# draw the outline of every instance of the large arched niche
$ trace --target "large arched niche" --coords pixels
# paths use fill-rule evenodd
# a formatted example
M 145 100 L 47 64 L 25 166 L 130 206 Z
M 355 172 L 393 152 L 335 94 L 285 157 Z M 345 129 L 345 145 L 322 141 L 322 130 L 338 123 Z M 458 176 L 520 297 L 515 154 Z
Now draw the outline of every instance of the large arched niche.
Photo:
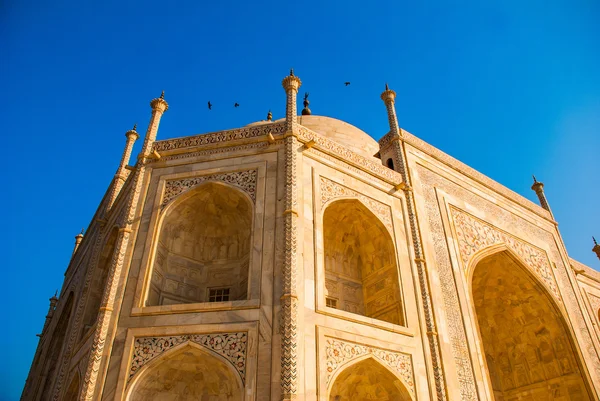
M 95 323 L 98 315 L 107 280 L 111 262 L 115 247 L 116 242 L 118 235 L 118 228 L 114 227 L 111 231 L 106 240 L 105 244 L 99 257 L 88 288 L 88 295 L 83 317 L 83 326 L 81 335 L 84 336 Z
M 167 352 L 138 374 L 128 393 L 127 401 L 165 400 L 192 401 L 202 400 L 211 401 L 242 401 L 244 396 L 242 383 L 239 375 L 227 361 L 207 350 L 202 349 L 194 344 L 188 343 L 181 347 Z
M 534 278 L 514 255 L 505 250 L 484 257 L 477 262 L 472 273 L 472 294 L 487 371 L 496 401 L 529 400 L 591 400 L 571 336 L 561 314 L 545 288 Z
M 211 182 L 196 187 L 169 206 L 164 215 L 156 247 L 151 280 L 146 306 L 243 300 L 247 299 L 253 213 L 252 203 L 243 192 L 224 184 Z
M 373 358 L 369 357 L 353 364 L 347 367 L 337 375 L 331 387 L 329 394 L 329 401 L 368 401 L 375 400 L 398 401 L 411 401 L 412 399 L 407 389 L 399 378 Z
M 386 228 L 376 216 L 357 199 L 343 199 L 332 202 L 325 210 L 323 216 L 324 261 L 325 273 L 325 294 L 327 306 L 396 324 L 403 325 L 404 321 L 394 243 Z

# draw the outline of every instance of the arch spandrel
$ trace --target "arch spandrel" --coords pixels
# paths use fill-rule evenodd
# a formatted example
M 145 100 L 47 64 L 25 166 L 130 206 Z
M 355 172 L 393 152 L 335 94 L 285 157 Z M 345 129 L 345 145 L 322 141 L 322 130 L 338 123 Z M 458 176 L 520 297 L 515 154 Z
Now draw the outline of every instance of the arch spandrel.
M 414 398 L 414 393 L 411 394 L 402 378 L 395 372 L 386 367 L 383 362 L 371 355 L 359 357 L 344 365 L 337 373 L 330 384 L 328 398 L 329 401 L 361 401 L 378 400 L 401 401 L 412 401 Z
M 527 399 L 545 399 L 551 395 L 565 397 L 570 400 L 590 400 L 586 376 L 573 336 L 557 303 L 545 286 L 541 285 L 539 278 L 530 272 L 526 266 L 510 252 L 505 250 L 482 257 L 474 267 L 471 290 L 475 315 L 489 383 L 496 399 Z
M 151 399 L 176 399 L 182 401 L 191 401 L 205 398 L 232 401 L 242 401 L 244 397 L 244 385 L 239 375 L 230 363 L 219 355 L 193 342 L 185 342 L 160 355 L 138 372 L 130 383 L 126 399 L 128 401 L 143 401 Z

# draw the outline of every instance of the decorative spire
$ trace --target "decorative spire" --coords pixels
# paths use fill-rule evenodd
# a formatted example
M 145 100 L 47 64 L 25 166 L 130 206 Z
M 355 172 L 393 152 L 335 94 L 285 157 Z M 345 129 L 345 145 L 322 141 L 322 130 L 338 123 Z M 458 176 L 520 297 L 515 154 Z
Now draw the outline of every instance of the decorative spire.
M 387 110 L 389 127 L 390 127 L 390 134 L 400 136 L 401 132 L 399 126 L 396 113 L 395 105 L 396 91 L 390 90 L 388 85 L 386 82 L 385 87 L 385 91 L 381 94 L 381 98 L 384 102 Z
M 297 123 L 297 103 L 296 99 L 299 88 L 302 84 L 300 78 L 293 74 L 293 69 L 290 70 L 290 75 L 285 77 L 282 81 L 282 85 L 286 93 L 286 131 L 291 131 L 293 126 Z
M 600 246 L 597 242 L 595 238 L 592 236 L 593 241 L 594 243 L 594 247 L 592 249 L 593 252 L 596 253 L 597 256 L 600 260 Z
M 75 255 L 76 252 L 84 236 L 84 229 L 82 228 L 81 232 L 75 236 L 75 244 L 72 256 Z
M 294 72 L 292 67 L 290 70 L 290 76 L 294 76 Z
M 133 125 L 132 131 L 136 131 L 137 127 L 137 123 L 134 123 L 134 127 Z
M 303 103 L 304 107 L 301 113 L 303 115 L 311 115 L 311 111 L 308 107 L 310 102 L 309 102 L 308 98 L 309 94 L 310 93 L 306 92 L 304 98 Z
M 535 175 L 532 175 L 534 182 L 532 186 L 531 187 L 532 190 L 534 190 L 537 196 L 541 207 L 550 212 L 551 215 L 553 219 L 553 217 L 552 213 L 544 192 L 544 184 L 541 182 L 537 181 Z
M 272 121 L 272 114 L 271 110 L 269 110 L 267 116 L 267 121 Z
M 160 96 L 160 99 L 164 99 L 164 95 L 165 93 L 163 89 Z

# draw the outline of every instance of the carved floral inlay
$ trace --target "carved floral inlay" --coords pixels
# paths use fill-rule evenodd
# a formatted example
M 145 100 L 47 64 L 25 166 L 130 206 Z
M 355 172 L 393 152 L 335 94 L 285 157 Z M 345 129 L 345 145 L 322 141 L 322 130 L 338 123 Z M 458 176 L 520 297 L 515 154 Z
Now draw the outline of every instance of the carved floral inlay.
M 466 269 L 472 256 L 479 251 L 492 245 L 499 244 L 504 244 L 518 255 L 527 265 L 547 286 L 558 300 L 561 299 L 559 291 L 547 256 L 545 252 L 484 222 L 457 209 L 451 208 L 452 217 L 455 224 L 460 253 L 463 264 L 463 268 Z
M 135 339 L 133 355 L 130 368 L 128 381 L 132 378 L 139 369 L 152 360 L 166 351 L 178 345 L 189 341 L 206 348 L 222 356 L 231 363 L 241 376 L 243 382 L 245 382 L 246 361 L 246 357 L 248 337 L 246 332 L 240 332 L 236 333 L 226 333 L 198 334 L 174 336 L 158 337 L 141 337 Z
M 386 350 L 375 347 L 349 342 L 331 338 L 326 338 L 326 367 L 327 371 L 326 376 L 328 386 L 335 373 L 347 363 L 357 358 L 370 355 L 380 362 L 386 365 L 394 371 L 399 374 L 410 393 L 414 398 L 415 393 L 415 389 L 413 372 L 411 356 L 400 352 Z
M 357 192 L 342 185 L 323 177 L 320 177 L 321 207 L 322 207 L 328 202 L 333 199 L 343 197 L 355 197 L 368 207 L 383 223 L 387 227 L 390 232 L 393 232 L 393 228 L 391 214 L 391 210 L 389 206 Z
M 167 205 L 171 200 L 192 188 L 202 183 L 209 181 L 219 181 L 227 183 L 240 188 L 248 194 L 254 203 L 256 196 L 256 188 L 258 171 L 255 169 L 253 170 L 221 173 L 167 181 L 166 182 L 163 198 L 161 205 L 163 207 Z

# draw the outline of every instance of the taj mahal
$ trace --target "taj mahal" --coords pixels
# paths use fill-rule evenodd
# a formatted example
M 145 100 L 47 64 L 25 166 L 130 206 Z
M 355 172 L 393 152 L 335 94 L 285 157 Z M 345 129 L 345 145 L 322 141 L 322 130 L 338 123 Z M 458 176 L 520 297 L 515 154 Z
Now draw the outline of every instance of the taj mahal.
M 600 399 L 600 273 L 570 258 L 540 181 L 534 180 L 532 187 L 540 203 L 534 203 L 430 145 L 400 127 L 395 108 L 396 93 L 385 85 L 380 118 L 387 116 L 389 131 L 378 141 L 356 127 L 335 118 L 313 115 L 306 97 L 301 112 L 297 103 L 301 79 L 292 71 L 282 81 L 286 115 L 280 119 L 268 118 L 234 129 L 160 141 L 159 126 L 169 107 L 164 93 L 150 102 L 150 120 L 142 136 L 135 128 L 128 130 L 120 164 L 85 233 L 78 235 L 61 291 L 52 298 L 21 400 L 31 401 L 192 401 L 456 401 L 591 401 Z M 143 143 L 139 154 L 131 158 L 134 143 L 141 135 Z M 600 260 L 600 244 L 592 247 Z

